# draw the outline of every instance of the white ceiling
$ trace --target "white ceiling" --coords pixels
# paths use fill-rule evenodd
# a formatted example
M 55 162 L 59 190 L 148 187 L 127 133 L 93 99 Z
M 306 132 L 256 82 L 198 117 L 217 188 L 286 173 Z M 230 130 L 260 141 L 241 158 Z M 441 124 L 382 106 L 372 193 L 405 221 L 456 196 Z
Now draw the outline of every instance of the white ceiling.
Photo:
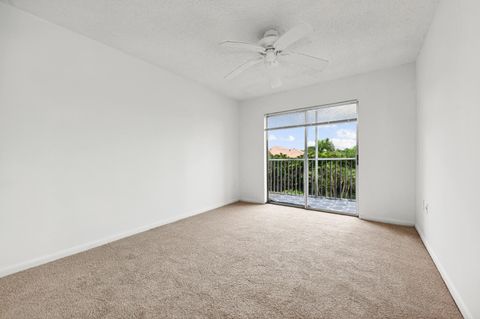
M 52 0 L 1 0 L 54 23 L 65 27 L 205 85 L 216 91 L 239 100 L 260 96 L 275 92 L 313 84 L 319 82 L 410 62 L 415 60 L 434 13 L 438 0 L 217 0 L 86 0 L 79 1 Z M 316 31 L 310 38 L 312 42 L 297 51 L 325 58 L 331 62 L 321 74 L 298 69 L 286 69 L 282 88 L 274 89 L 270 88 L 261 66 L 230 81 L 225 80 L 224 75 L 253 56 L 249 53 L 239 53 L 220 48 L 217 44 L 224 40 L 234 40 L 252 42 L 258 41 L 264 31 L 270 27 L 286 30 L 302 22 L 312 25 Z

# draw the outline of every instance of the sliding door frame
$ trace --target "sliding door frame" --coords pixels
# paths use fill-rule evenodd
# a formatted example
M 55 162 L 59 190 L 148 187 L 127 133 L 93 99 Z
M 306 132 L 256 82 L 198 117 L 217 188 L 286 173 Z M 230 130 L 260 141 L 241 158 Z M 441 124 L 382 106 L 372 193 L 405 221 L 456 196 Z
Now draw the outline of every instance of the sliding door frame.
M 266 196 L 266 203 L 270 203 L 278 205 L 301 208 L 308 210 L 332 213 L 350 216 L 359 216 L 359 150 L 359 100 L 348 100 L 346 101 L 338 102 L 306 107 L 283 111 L 268 113 L 264 115 L 264 144 L 266 148 L 265 151 L 264 189 Z M 333 210 L 312 208 L 308 206 L 309 187 L 308 178 L 309 167 L 308 166 L 308 127 L 314 126 L 316 133 L 315 140 L 317 145 L 318 133 L 317 135 L 318 126 L 322 125 L 347 123 L 350 122 L 356 122 L 356 143 L 357 149 L 355 163 L 355 190 L 356 213 L 352 214 Z M 270 198 L 268 183 L 269 159 L 269 152 L 268 133 L 275 130 L 295 128 L 300 128 L 304 126 L 304 170 L 303 174 L 304 178 L 304 203 L 302 206 L 293 204 L 271 201 Z M 321 123 L 317 123 L 317 113 L 315 113 L 315 123 L 306 123 L 299 125 L 294 125 L 270 128 L 267 128 L 268 118 L 272 116 L 288 114 L 301 112 L 305 112 L 305 117 L 308 111 L 341 106 L 350 104 L 356 104 L 356 119 L 338 120 Z

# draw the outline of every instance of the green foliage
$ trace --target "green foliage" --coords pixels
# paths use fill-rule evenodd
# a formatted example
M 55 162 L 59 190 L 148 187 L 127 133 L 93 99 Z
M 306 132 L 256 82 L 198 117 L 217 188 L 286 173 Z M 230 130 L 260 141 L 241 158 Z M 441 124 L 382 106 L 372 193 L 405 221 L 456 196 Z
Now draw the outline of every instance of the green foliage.
M 308 173 L 309 195 L 332 198 L 355 199 L 356 195 L 356 174 L 355 161 L 349 160 L 337 161 L 339 160 L 319 160 L 316 166 L 314 160 L 316 147 L 310 145 L 307 149 L 308 159 Z M 269 153 L 269 159 L 287 159 L 287 161 L 273 161 L 269 162 L 268 175 L 269 190 L 273 192 L 295 195 L 301 195 L 304 191 L 303 181 L 304 161 L 291 159 L 284 154 L 273 155 Z M 357 154 L 357 146 L 341 150 L 336 148 L 332 141 L 328 139 L 318 140 L 318 159 L 332 159 L 345 158 L 354 159 Z M 303 159 L 303 156 L 299 156 L 298 159 Z
M 318 148 L 319 152 L 325 153 L 328 152 L 333 152 L 335 151 L 335 147 L 333 143 L 328 138 L 326 139 L 318 140 Z
M 287 155 L 282 153 L 274 155 L 269 152 L 269 158 L 274 159 L 285 159 L 290 158 Z
M 323 139 L 318 141 L 318 158 L 353 158 L 356 156 L 357 150 L 356 146 L 354 147 L 341 150 L 335 148 L 334 144 L 328 139 Z M 309 158 L 315 158 L 315 146 L 309 146 L 307 149 Z

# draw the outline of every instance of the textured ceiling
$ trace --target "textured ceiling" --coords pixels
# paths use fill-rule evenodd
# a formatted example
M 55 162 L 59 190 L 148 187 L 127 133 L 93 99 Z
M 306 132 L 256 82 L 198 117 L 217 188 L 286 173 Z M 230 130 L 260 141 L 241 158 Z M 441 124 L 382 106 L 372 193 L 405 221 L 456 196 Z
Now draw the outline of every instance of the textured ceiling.
M 437 4 L 437 0 L 219 0 L 86 0 L 79 1 L 55 0 L 0 0 L 52 22 L 118 49 L 205 85 L 216 91 L 240 100 L 313 84 L 323 81 L 414 61 L 420 48 Z M 264 31 L 270 27 L 275 27 L 283 31 L 303 22 L 312 25 L 315 31 L 310 37 L 311 42 L 297 51 L 329 59 L 330 64 L 322 73 L 288 67 L 283 70 L 283 87 L 271 89 L 261 66 L 249 71 L 233 80 L 227 81 L 223 77 L 234 68 L 252 57 L 251 53 L 241 53 L 219 48 L 218 43 L 224 40 L 257 42 Z

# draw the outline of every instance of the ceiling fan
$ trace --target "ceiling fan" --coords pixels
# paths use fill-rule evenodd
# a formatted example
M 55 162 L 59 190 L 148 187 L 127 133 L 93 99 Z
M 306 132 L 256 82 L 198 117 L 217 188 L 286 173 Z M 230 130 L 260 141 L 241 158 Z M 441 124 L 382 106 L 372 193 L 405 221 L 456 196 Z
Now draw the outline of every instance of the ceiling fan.
M 278 69 L 278 66 L 284 63 L 298 65 L 320 71 L 327 67 L 328 61 L 324 59 L 299 52 L 291 51 L 296 47 L 311 33 L 313 32 L 313 28 L 307 24 L 300 24 L 281 35 L 277 30 L 271 29 L 265 32 L 263 38 L 256 44 L 234 41 L 225 41 L 220 43 L 220 46 L 228 48 L 252 52 L 259 56 L 240 65 L 225 76 L 225 79 L 229 80 L 235 78 L 245 71 L 263 63 L 266 69 L 270 84 L 272 88 L 280 87 L 282 83 Z

